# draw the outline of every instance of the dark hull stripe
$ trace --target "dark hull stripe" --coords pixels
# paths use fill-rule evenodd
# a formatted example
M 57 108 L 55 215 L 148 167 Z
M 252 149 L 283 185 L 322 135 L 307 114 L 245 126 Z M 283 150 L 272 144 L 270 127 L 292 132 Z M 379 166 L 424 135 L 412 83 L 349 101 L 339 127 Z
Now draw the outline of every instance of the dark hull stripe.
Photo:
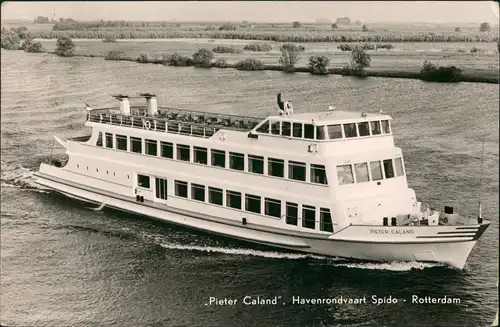
M 435 236 L 416 236 L 416 238 L 432 238 L 437 239 L 454 238 L 472 238 L 475 236 L 473 235 L 465 235 L 461 234 L 463 235 L 453 235 Z
M 436 233 L 438 234 L 459 234 L 466 235 L 468 234 L 475 235 L 476 231 L 477 233 L 477 228 L 476 230 L 472 230 L 468 231 L 467 230 L 461 231 L 453 231 L 441 232 Z

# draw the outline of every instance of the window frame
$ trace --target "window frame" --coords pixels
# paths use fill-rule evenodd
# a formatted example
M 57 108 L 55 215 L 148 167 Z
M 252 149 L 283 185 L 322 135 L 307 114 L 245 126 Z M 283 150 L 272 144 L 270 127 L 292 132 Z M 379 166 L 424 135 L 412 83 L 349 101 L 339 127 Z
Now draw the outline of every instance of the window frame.
M 256 214 L 262 214 L 262 197 L 255 195 L 246 193 L 245 196 L 245 210 L 246 212 L 250 212 Z M 258 207 L 258 212 L 253 210 L 252 211 L 250 200 L 253 201 L 258 201 L 259 206 Z
M 269 198 L 265 197 L 264 200 L 264 215 L 271 217 L 280 219 L 282 216 L 282 201 L 277 199 Z M 269 206 L 272 205 L 279 205 L 279 212 L 277 215 L 272 213 L 273 209 Z
M 115 139 L 116 149 L 122 151 L 128 151 L 129 149 L 129 144 L 128 137 L 127 135 L 115 134 Z M 120 143 L 124 141 L 123 140 L 125 141 L 125 149 L 121 148 Z M 122 144 L 123 146 L 123 143 Z
M 130 152 L 136 153 L 140 153 L 143 154 L 143 145 L 142 138 L 134 137 L 131 136 L 129 139 L 130 141 Z M 140 144 L 140 151 L 134 151 L 134 142 L 138 142 L 135 144 Z
M 245 171 L 245 155 L 244 153 L 234 152 L 229 152 L 229 169 L 239 171 Z M 240 159 L 242 164 L 241 170 L 240 168 L 233 168 L 233 163 L 234 163 L 233 159 L 236 158 Z
M 189 198 L 189 187 L 188 182 L 178 180 L 174 180 L 174 192 L 175 196 L 185 198 Z M 178 187 L 184 187 L 185 189 L 185 196 L 179 193 L 181 193 Z
M 382 160 L 383 171 L 384 175 L 384 179 L 388 179 L 395 178 L 396 176 L 393 161 L 392 157 L 388 159 L 386 159 Z M 392 172 L 392 176 L 388 177 L 388 172 Z M 385 165 L 388 161 L 390 163 L 390 167 Z M 387 169 L 388 168 L 390 169 Z
M 208 165 L 208 149 L 203 147 L 195 146 L 193 146 L 193 162 L 199 164 L 204 165 Z M 201 160 L 202 162 L 198 162 L 198 156 L 200 153 L 203 154 L 204 152 L 204 157 L 203 159 L 203 155 L 201 156 L 204 161 L 204 163 L 203 160 Z
M 114 138 L 113 133 L 107 133 L 107 132 L 103 135 L 105 135 L 104 140 L 105 140 L 104 144 L 106 148 L 114 149 Z M 108 141 L 111 141 L 111 143 L 109 147 Z
M 289 202 L 285 202 L 285 220 L 286 224 L 296 226 L 298 226 L 299 216 L 299 206 L 297 203 Z M 295 216 L 291 216 L 289 210 L 289 208 L 294 208 L 296 214 Z
M 323 207 L 320 208 L 319 219 L 320 231 L 328 232 L 332 233 L 334 232 L 333 223 L 331 212 L 329 208 L 321 208 Z M 329 218 L 329 222 L 325 222 L 325 216 Z M 330 226 L 331 230 L 329 230 L 324 226 Z
M 189 162 L 191 162 L 191 147 L 190 145 L 182 144 L 176 144 L 176 159 L 180 161 Z M 187 150 L 188 157 L 187 160 L 182 158 L 182 150 Z
M 226 151 L 224 150 L 214 149 L 210 149 L 210 165 L 214 167 L 226 168 Z M 223 163 L 222 167 L 220 164 L 215 164 L 213 163 L 217 160 L 214 160 L 214 155 L 223 156 Z
M 173 159 L 175 158 L 174 143 L 170 142 L 160 141 L 160 157 L 164 158 Z M 164 155 L 166 151 L 163 150 L 168 149 L 169 149 L 170 153 L 170 156 L 166 156 Z
M 354 171 L 356 182 L 357 183 L 364 183 L 369 182 L 371 181 L 370 174 L 370 169 L 367 162 L 363 162 L 359 163 L 355 163 L 354 166 Z M 360 181 L 360 179 L 358 177 L 358 166 L 361 166 L 364 165 L 366 169 L 366 176 L 367 180 L 364 180 Z M 361 174 L 360 176 L 362 176 Z
M 292 180 L 301 181 L 307 181 L 307 165 L 305 162 L 301 162 L 293 161 L 289 160 L 291 161 L 288 161 L 288 179 Z M 303 169 L 303 179 L 295 178 L 294 174 L 294 170 L 296 169 L 299 168 Z
M 247 171 L 251 173 L 262 175 L 264 174 L 265 163 L 265 159 L 264 156 L 261 156 L 249 154 L 247 156 L 247 163 L 248 161 L 247 167 Z M 255 171 L 255 166 L 254 161 L 259 161 L 259 159 L 262 166 L 261 167 L 261 171 Z
M 333 124 L 331 125 L 327 125 L 327 131 L 328 139 L 331 140 L 341 139 L 345 138 L 343 129 L 342 124 Z M 333 133 L 337 133 L 340 132 L 340 137 L 333 137 L 331 136 Z M 338 127 L 339 130 L 335 131 L 330 130 L 330 127 Z
M 368 121 L 364 121 L 366 122 L 358 122 L 357 125 L 358 132 L 357 130 L 358 136 L 359 137 L 364 137 L 369 136 L 371 135 L 370 130 L 370 125 Z M 366 131 L 365 129 L 366 134 L 362 135 L 361 130 L 362 132 L 361 125 L 365 125 L 366 127 Z
M 359 136 L 358 133 L 357 128 L 357 124 L 355 123 L 345 123 L 341 125 L 343 125 L 343 129 L 345 138 L 355 138 Z M 355 134 L 356 135 L 349 134 L 348 136 L 348 130 L 354 132 Z M 347 126 L 354 126 L 354 128 L 353 129 Z
M 201 202 L 206 202 L 206 186 L 201 184 L 193 183 L 191 183 L 191 194 L 190 199 Z M 202 199 L 198 198 L 197 199 L 197 195 L 202 195 Z M 200 191 L 202 190 L 203 192 Z
M 302 222 L 301 226 L 308 229 L 315 230 L 316 228 L 316 207 L 309 205 L 302 205 Z M 314 214 L 314 216 L 313 220 L 309 219 L 306 219 L 306 213 L 307 211 L 315 213 Z M 314 221 L 314 223 L 313 227 L 308 227 L 307 224 L 308 222 L 312 222 L 310 221 Z
M 380 160 L 369 161 L 370 173 L 371 181 L 380 181 L 384 179 L 383 170 L 383 166 L 380 161 Z M 374 171 L 371 165 L 375 163 L 378 164 L 379 171 L 380 175 L 380 178 L 375 178 L 374 175 Z
M 336 167 L 337 177 L 339 185 L 347 185 L 354 184 L 355 182 L 353 169 L 352 164 L 346 164 L 342 165 L 337 165 Z M 343 182 L 345 181 L 345 177 L 341 182 L 341 177 L 339 174 L 339 168 L 343 168 L 341 167 L 349 167 L 350 173 L 350 175 L 352 182 Z M 342 169 L 342 171 L 345 175 L 345 169 Z
M 309 171 L 310 175 L 309 180 L 311 183 L 323 185 L 328 185 L 328 180 L 326 172 L 326 168 L 325 165 L 314 164 L 310 164 L 310 168 Z M 324 183 L 322 182 L 316 182 L 314 177 L 317 176 L 321 176 L 316 173 L 313 173 L 313 171 L 320 171 L 324 172 L 322 173 L 324 177 Z
M 304 133 L 303 132 L 303 123 L 293 122 L 292 125 L 292 137 L 297 138 L 303 138 Z M 296 128 L 296 125 L 300 125 L 300 128 Z
M 405 175 L 405 171 L 402 157 L 396 157 L 395 159 L 394 157 L 394 162 L 396 177 L 400 177 Z M 397 166 L 396 162 L 399 161 L 399 166 L 401 170 L 401 174 L 398 173 L 398 164 Z
M 208 189 L 208 203 L 221 206 L 224 206 L 224 191 L 223 189 L 209 186 Z M 220 203 L 213 201 L 213 194 L 215 193 L 220 194 Z
M 281 159 L 268 157 L 267 160 L 268 166 L 267 164 L 268 171 L 267 175 L 270 176 L 282 178 L 286 177 L 285 176 L 285 160 Z M 281 176 L 275 175 L 273 173 L 273 169 L 272 171 L 271 166 L 272 162 L 274 164 L 281 164 L 282 170 L 282 174 Z
M 151 177 L 149 175 L 139 174 L 138 172 L 137 177 L 137 187 L 145 189 L 151 189 Z M 145 186 L 141 185 L 141 178 L 145 178 L 147 181 L 147 186 Z
M 146 139 L 145 140 L 145 147 L 144 145 L 145 150 L 145 154 L 151 156 L 158 156 L 158 140 Z M 154 148 L 155 150 L 154 149 L 155 154 L 149 153 L 150 147 L 149 149 L 149 145 L 153 144 L 153 142 L 155 146 Z
M 226 207 L 234 209 L 242 210 L 243 205 L 242 197 L 242 193 L 240 192 L 230 190 L 226 190 L 226 198 L 225 196 L 226 202 Z M 237 197 L 238 197 L 239 201 L 239 207 L 234 207 L 230 197 L 232 196 Z

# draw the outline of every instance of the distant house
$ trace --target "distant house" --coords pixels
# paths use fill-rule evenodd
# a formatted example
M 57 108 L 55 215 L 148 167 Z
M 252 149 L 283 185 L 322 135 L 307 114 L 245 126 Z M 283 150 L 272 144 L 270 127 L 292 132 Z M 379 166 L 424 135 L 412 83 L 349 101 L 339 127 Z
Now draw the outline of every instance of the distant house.
M 339 25 L 351 25 L 352 23 L 349 17 L 341 17 L 336 19 L 336 24 Z

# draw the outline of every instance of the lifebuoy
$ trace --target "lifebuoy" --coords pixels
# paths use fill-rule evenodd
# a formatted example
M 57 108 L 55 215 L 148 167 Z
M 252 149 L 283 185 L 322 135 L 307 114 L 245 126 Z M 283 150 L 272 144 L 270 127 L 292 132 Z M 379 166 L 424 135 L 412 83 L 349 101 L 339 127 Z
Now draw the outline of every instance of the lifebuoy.
M 448 218 L 446 217 L 444 217 L 443 221 L 445 224 L 448 223 Z
M 145 121 L 144 124 L 145 129 L 149 130 L 151 128 L 151 124 L 150 121 Z

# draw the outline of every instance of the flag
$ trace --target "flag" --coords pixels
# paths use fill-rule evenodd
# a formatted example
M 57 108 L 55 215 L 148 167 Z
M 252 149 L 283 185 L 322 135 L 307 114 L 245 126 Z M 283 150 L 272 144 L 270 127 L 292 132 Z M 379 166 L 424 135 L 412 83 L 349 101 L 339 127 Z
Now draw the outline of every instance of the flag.
M 93 109 L 89 104 L 85 103 L 86 107 L 87 112 L 88 111 L 93 110 Z

